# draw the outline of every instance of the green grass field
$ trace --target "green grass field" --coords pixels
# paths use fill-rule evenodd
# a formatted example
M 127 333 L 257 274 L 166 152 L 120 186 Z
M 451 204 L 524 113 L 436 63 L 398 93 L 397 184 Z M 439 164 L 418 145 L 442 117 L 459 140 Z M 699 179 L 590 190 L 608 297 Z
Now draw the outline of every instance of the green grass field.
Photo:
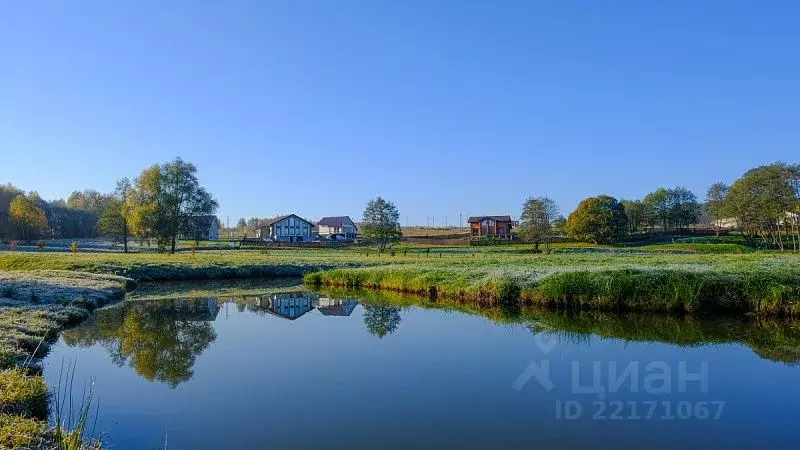
M 601 309 L 629 309 L 655 311 L 722 309 L 768 314 L 797 314 L 800 310 L 800 255 L 774 252 L 737 251 L 740 244 L 707 239 L 636 247 L 556 246 L 551 254 L 534 254 L 529 246 L 467 247 L 423 247 L 406 245 L 381 255 L 369 248 L 252 250 L 181 252 L 174 255 L 154 254 L 0 252 L 0 271 L 61 270 L 117 275 L 145 281 L 305 276 L 308 283 L 381 289 L 458 298 L 471 302 L 490 305 L 511 295 L 502 291 L 510 287 L 514 298 L 524 302 L 560 307 L 580 306 Z

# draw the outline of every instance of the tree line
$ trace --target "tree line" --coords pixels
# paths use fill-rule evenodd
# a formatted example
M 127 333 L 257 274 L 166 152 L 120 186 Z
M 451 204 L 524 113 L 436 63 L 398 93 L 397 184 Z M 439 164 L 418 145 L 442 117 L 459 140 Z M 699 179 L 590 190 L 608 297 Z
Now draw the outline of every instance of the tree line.
M 680 232 L 690 229 L 700 223 L 706 223 L 716 228 L 739 229 L 751 245 L 775 249 L 800 251 L 800 165 L 778 162 L 749 170 L 730 185 L 720 182 L 709 187 L 704 202 L 700 202 L 694 193 L 683 187 L 659 188 L 639 200 L 618 200 L 612 196 L 602 195 L 583 199 L 567 219 L 559 215 L 558 207 L 552 199 L 545 197 L 530 198 L 524 203 L 518 232 L 521 238 L 535 244 L 535 251 L 542 243 L 548 248 L 555 236 L 564 236 L 580 241 L 601 244 L 618 243 L 637 235 L 659 232 Z
M 174 253 L 177 239 L 182 235 L 194 233 L 194 218 L 214 214 L 218 206 L 217 200 L 199 183 L 196 166 L 177 157 L 171 162 L 152 165 L 144 170 L 132 181 L 127 178 L 120 179 L 113 193 L 104 194 L 90 190 L 72 193 L 66 201 L 60 200 L 49 202 L 42 200 L 36 192 L 26 193 L 12 185 L 0 186 L 0 237 L 5 240 L 20 239 L 29 242 L 36 239 L 108 236 L 122 243 L 124 251 L 128 252 L 128 243 L 132 238 L 144 245 L 155 246 L 158 251 Z
M 43 200 L 36 191 L 26 192 L 12 184 L 0 185 L 0 240 L 7 241 L 18 239 L 28 241 L 45 238 L 97 237 L 100 232 L 97 226 L 98 219 L 105 206 L 108 196 L 93 190 L 75 191 L 66 200 L 62 199 L 51 201 Z

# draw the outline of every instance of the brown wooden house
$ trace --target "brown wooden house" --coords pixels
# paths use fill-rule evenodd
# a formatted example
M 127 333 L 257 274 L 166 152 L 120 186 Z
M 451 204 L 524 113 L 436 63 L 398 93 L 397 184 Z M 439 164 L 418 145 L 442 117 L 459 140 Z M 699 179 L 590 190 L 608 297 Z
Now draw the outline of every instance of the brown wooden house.
M 512 228 L 516 225 L 509 215 L 502 216 L 478 216 L 470 217 L 468 221 L 470 230 L 470 235 L 472 238 L 487 237 L 493 237 L 501 239 L 513 239 Z

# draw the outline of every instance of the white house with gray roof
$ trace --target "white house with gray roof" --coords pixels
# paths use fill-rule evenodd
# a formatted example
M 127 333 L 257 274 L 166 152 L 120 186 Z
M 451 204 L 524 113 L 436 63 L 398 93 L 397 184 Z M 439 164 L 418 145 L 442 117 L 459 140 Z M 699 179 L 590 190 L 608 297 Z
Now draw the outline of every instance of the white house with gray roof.
M 334 217 L 323 217 L 317 224 L 317 233 L 321 238 L 355 240 L 358 230 L 355 224 L 350 218 L 349 216 L 336 216 Z
M 259 237 L 263 240 L 279 242 L 310 242 L 314 241 L 314 224 L 294 214 L 289 214 L 271 220 L 261 225 Z

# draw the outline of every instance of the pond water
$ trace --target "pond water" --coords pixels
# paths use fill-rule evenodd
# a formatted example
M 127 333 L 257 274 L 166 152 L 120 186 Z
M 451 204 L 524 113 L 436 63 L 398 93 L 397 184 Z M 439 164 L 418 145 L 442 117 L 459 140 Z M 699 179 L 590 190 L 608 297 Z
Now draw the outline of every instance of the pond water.
M 93 321 L 63 333 L 44 363 L 47 384 L 56 386 L 63 364 L 76 362 L 74 395 L 91 379 L 99 406 L 96 429 L 110 448 L 210 448 L 576 448 L 797 448 L 800 436 L 795 423 L 800 411 L 800 333 L 792 323 L 751 323 L 740 319 L 701 320 L 669 317 L 574 314 L 497 312 L 484 316 L 423 305 L 415 306 L 376 294 L 293 292 L 275 294 L 127 302 L 98 311 Z

